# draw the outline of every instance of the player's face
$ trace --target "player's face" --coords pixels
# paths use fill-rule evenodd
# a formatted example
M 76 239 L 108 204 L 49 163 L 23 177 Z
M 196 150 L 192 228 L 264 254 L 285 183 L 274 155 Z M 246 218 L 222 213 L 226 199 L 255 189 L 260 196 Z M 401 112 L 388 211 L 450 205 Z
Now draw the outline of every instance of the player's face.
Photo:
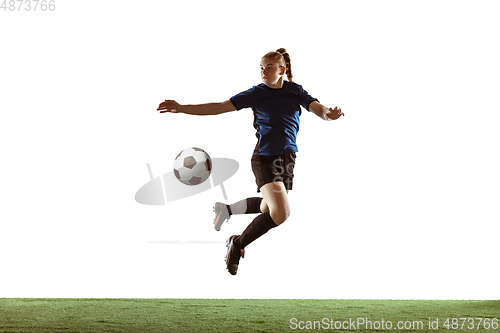
M 260 66 L 261 68 L 261 76 L 263 83 L 270 87 L 276 88 L 282 86 L 282 82 L 285 69 L 280 63 L 273 59 L 262 58 Z

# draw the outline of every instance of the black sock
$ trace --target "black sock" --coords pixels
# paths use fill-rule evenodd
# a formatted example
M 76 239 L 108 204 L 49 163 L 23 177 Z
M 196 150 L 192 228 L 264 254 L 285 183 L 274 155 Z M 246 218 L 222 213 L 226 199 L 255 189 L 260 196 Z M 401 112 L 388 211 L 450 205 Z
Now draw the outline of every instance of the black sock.
M 247 227 L 240 236 L 235 239 L 234 243 L 238 248 L 243 249 L 248 245 L 266 233 L 271 229 L 277 226 L 271 217 L 269 211 L 256 217 Z
M 242 214 L 261 213 L 260 209 L 260 205 L 263 198 L 255 197 L 251 197 L 253 198 L 248 198 L 235 203 L 231 205 L 227 205 L 229 214 L 231 215 L 236 214 Z

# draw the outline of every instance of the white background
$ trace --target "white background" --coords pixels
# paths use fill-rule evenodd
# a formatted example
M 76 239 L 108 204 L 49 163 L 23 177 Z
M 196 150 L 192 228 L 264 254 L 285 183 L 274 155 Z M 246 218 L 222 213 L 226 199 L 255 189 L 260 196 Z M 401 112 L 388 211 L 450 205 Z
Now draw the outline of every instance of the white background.
M 0 134 L 2 153 L 0 168 L 0 250 L 1 256 L 0 297 L 347 298 L 498 299 L 499 172 L 500 66 L 498 5 L 496 1 L 235 1 L 56 1 L 55 12 L 0 11 L 1 50 L 0 57 Z M 260 82 L 259 65 L 261 55 L 285 46 L 291 55 L 294 80 L 328 107 L 340 106 L 347 116 L 329 123 L 305 111 L 302 115 L 294 190 L 289 194 L 293 213 L 287 222 L 250 245 L 236 277 L 225 271 L 225 238 L 240 233 L 255 216 L 235 216 L 218 234 L 212 227 L 214 201 L 224 201 L 220 187 L 164 206 L 143 206 L 134 201 L 135 192 L 150 179 L 146 163 L 150 163 L 154 177 L 170 171 L 177 152 L 189 146 L 203 147 L 212 157 L 231 158 L 241 163 L 238 173 L 225 183 L 229 203 L 257 195 L 249 161 L 256 141 L 251 109 L 210 117 L 156 113 L 157 104 L 167 98 L 186 104 L 221 102 Z M 196 241 L 207 244 L 170 244 L 176 242 Z

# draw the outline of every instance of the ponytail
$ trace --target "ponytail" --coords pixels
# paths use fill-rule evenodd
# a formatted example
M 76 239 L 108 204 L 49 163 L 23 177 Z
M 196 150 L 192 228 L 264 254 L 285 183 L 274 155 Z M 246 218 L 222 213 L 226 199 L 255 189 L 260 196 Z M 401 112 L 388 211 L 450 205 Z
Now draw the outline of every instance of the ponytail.
M 279 48 L 276 52 L 280 53 L 282 55 L 285 62 L 286 69 L 286 73 L 287 77 L 290 82 L 293 82 L 292 78 L 293 78 L 291 67 L 291 64 L 290 57 L 285 48 Z

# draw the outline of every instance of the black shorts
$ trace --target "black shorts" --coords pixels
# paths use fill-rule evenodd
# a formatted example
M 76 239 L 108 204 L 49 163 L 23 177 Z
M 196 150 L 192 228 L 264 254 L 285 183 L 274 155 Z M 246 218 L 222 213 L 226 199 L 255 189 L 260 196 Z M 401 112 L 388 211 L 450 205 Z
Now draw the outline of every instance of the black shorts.
M 252 156 L 251 163 L 252 169 L 256 179 L 257 188 L 257 192 L 260 192 L 260 188 L 264 185 L 268 183 L 280 181 L 284 183 L 286 189 L 291 191 L 293 183 L 295 161 L 296 157 L 296 153 L 286 153 L 286 154 L 270 156 L 266 156 L 255 154 Z

